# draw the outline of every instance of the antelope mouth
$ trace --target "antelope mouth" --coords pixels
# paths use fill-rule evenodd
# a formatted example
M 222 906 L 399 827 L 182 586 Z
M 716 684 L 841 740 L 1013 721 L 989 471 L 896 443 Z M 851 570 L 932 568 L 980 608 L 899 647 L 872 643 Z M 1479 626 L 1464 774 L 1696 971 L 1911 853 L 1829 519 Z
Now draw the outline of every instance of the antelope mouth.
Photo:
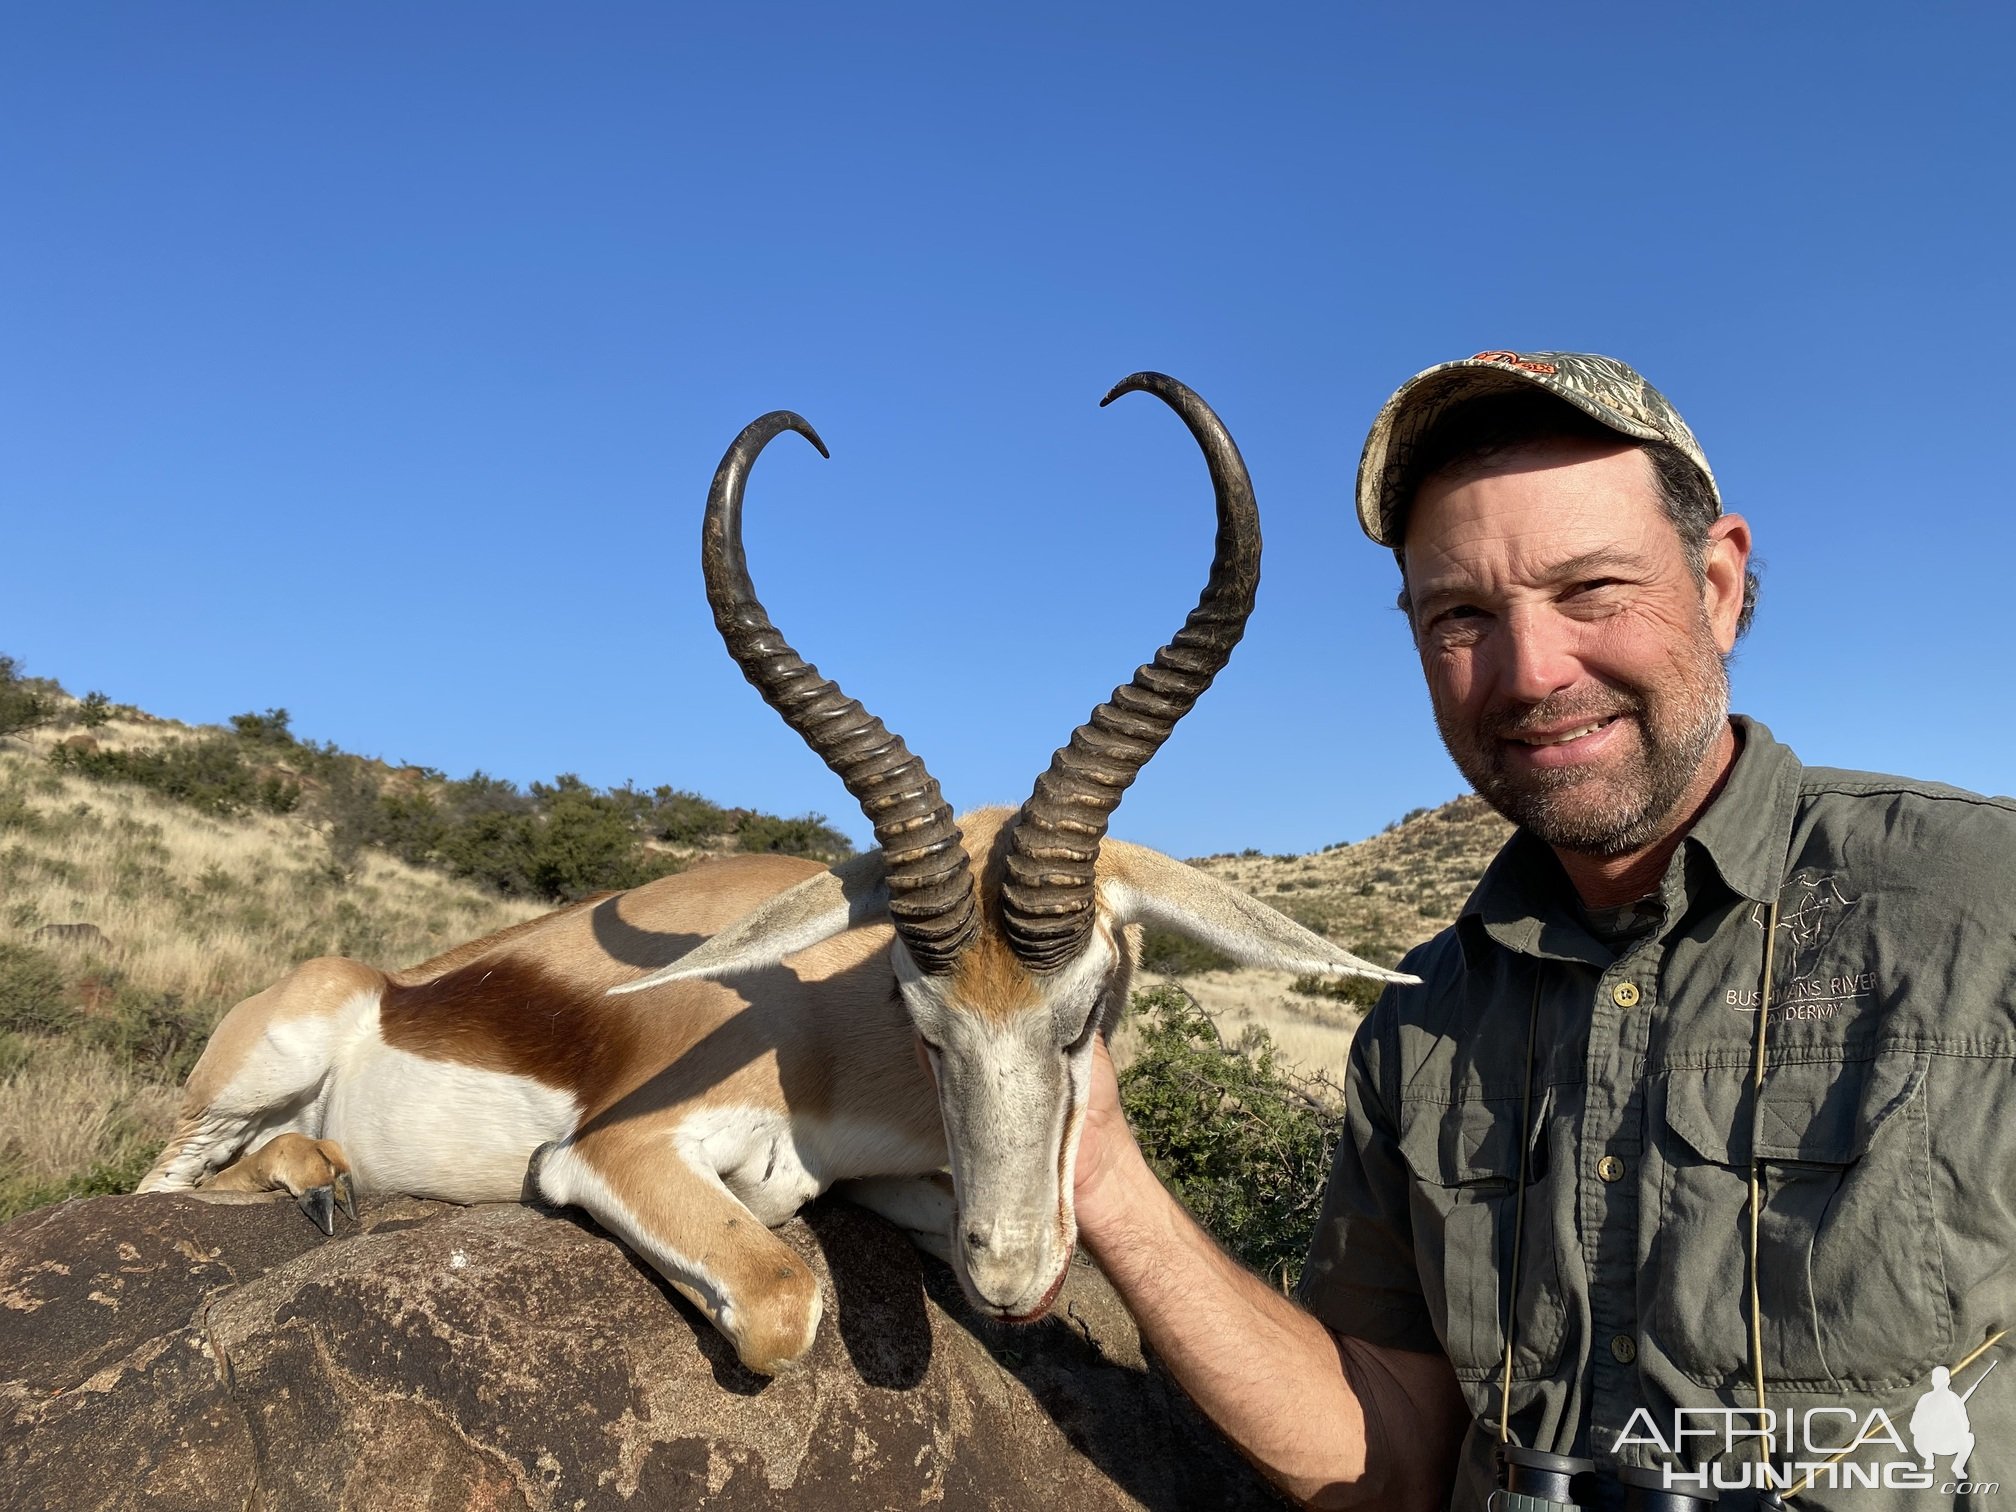
M 1018 1325 L 1032 1323 L 1039 1320 L 1048 1314 L 1068 1278 L 1072 1256 L 1068 1251 L 1055 1278 L 1035 1306 L 1026 1312 L 1016 1313 L 1002 1312 L 998 1314 L 1001 1321 Z

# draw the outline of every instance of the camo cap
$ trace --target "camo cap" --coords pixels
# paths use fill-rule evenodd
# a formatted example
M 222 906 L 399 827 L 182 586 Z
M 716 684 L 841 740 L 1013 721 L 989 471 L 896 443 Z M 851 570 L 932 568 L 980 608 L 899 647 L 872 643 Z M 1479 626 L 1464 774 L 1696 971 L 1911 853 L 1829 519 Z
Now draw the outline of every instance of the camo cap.
M 1670 443 L 1698 468 L 1720 508 L 1722 500 L 1714 476 L 1691 430 L 1667 399 L 1631 367 L 1610 357 L 1584 353 L 1491 351 L 1426 369 L 1401 386 L 1380 410 L 1366 441 L 1357 477 L 1357 510 L 1362 528 L 1374 542 L 1391 547 L 1401 544 L 1395 504 L 1409 483 L 1415 453 L 1438 419 L 1455 403 L 1484 395 L 1540 388 L 1567 402 L 1604 425 L 1632 439 Z

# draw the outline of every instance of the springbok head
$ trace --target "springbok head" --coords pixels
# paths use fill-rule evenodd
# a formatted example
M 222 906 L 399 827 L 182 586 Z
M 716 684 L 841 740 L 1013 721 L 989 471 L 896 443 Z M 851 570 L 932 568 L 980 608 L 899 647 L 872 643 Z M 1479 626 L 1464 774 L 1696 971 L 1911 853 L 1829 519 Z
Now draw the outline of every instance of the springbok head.
M 766 966 L 846 929 L 879 922 L 894 925 L 890 956 L 906 1008 L 935 1076 L 960 1216 L 950 1241 L 960 1279 L 975 1304 L 996 1317 L 1021 1321 L 1041 1316 L 1061 1286 L 1075 1240 L 1072 1175 L 1095 1038 L 1123 1010 L 1133 967 L 1123 927 L 1150 922 L 1207 942 L 1243 964 L 1411 981 L 1359 959 L 1236 890 L 1151 850 L 1105 839 L 1109 818 L 1127 788 L 1228 660 L 1254 604 L 1261 545 L 1252 487 L 1238 450 L 1216 415 L 1189 388 L 1159 373 L 1138 373 L 1116 386 L 1101 404 L 1132 391 L 1150 392 L 1176 411 L 1203 450 L 1217 497 L 1217 546 L 1203 595 L 1173 639 L 1072 734 L 1019 810 L 980 810 L 956 824 L 936 782 L 900 738 L 795 653 L 755 597 L 740 536 L 745 479 L 763 446 L 788 429 L 827 451 L 802 417 L 778 410 L 749 425 L 729 448 L 710 488 L 703 533 L 703 568 L 717 627 L 750 682 L 840 777 L 872 825 L 880 848 L 784 892 L 630 991 L 677 979 L 726 977 Z

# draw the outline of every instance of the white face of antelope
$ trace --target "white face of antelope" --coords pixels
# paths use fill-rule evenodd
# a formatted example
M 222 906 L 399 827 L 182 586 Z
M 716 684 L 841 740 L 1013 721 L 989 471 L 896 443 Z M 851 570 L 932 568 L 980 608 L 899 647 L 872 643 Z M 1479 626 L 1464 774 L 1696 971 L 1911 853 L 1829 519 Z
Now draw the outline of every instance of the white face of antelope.
M 1074 960 L 1052 973 L 1031 973 L 985 941 L 973 961 L 947 977 L 922 975 L 899 943 L 892 951 L 905 1002 L 936 1079 L 959 1211 L 950 1243 L 959 1279 L 976 1306 L 1005 1321 L 1030 1321 L 1046 1312 L 1063 1282 L 1075 1243 L 1072 1177 L 1096 1034 L 1125 998 L 1128 964 L 1102 928 Z

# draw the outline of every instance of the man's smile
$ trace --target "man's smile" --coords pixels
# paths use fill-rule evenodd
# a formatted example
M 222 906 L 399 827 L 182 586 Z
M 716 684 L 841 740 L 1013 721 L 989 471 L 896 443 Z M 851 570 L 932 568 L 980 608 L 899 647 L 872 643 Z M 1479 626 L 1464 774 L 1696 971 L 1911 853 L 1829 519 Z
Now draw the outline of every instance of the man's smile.
M 1531 734 L 1513 737 L 1519 743 L 1531 746 L 1551 746 L 1564 744 L 1591 734 L 1613 722 L 1622 715 L 1611 715 L 1556 732 Z
M 1558 769 L 1596 760 L 1609 753 L 1621 738 L 1617 727 L 1628 717 L 1624 711 L 1537 731 L 1528 731 L 1499 737 L 1510 766 L 1532 769 Z

